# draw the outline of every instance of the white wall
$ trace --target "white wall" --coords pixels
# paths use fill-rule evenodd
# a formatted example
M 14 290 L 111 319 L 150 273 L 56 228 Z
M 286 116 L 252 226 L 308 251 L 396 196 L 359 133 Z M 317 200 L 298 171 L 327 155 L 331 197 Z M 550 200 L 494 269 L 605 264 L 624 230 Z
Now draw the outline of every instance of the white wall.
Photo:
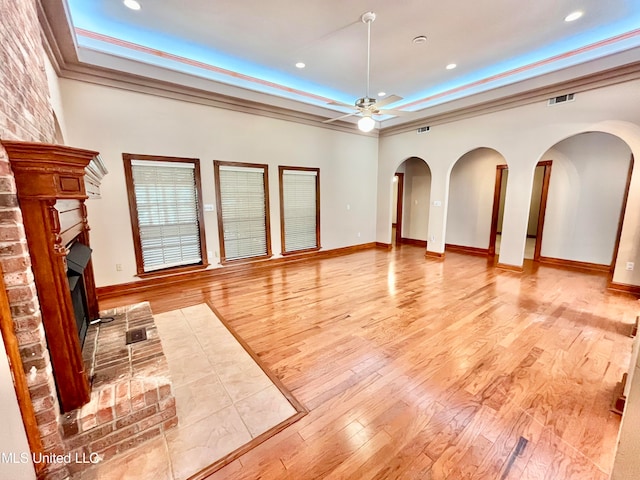
M 0 418 L 2 418 L 2 429 L 0 429 L 0 453 L 5 455 L 5 463 L 0 457 L 0 479 L 22 479 L 27 480 L 36 478 L 34 467 L 31 458 L 30 451 L 15 391 L 4 344 L 0 338 Z M 21 457 L 26 454 L 26 458 Z
M 200 158 L 204 204 L 215 204 L 213 161 L 218 160 L 269 164 L 269 178 L 272 249 L 275 256 L 281 252 L 278 183 L 278 165 L 311 166 L 320 168 L 321 203 L 321 242 L 323 249 L 333 249 L 375 241 L 377 157 L 377 138 L 347 133 L 259 116 L 226 110 L 71 80 L 61 79 L 60 84 L 64 109 L 68 145 L 98 150 L 109 171 L 101 187 L 102 199 L 87 202 L 97 286 L 135 281 L 135 259 L 123 167 L 122 153 L 145 154 Z M 216 211 L 204 213 L 207 249 L 216 255 L 208 260 L 219 267 L 219 246 Z M 116 264 L 122 265 L 122 271 L 116 271 Z
M 56 119 L 58 123 L 59 132 L 55 133 L 63 138 L 55 139 L 57 140 L 62 140 L 59 142 L 65 144 L 66 134 L 66 125 L 61 96 L 59 80 L 54 68 L 47 55 L 43 55 L 44 66 L 49 88 L 49 93 L 50 103 Z
M 428 165 L 422 160 L 418 158 L 410 158 L 404 164 L 405 168 L 402 237 L 410 239 L 427 241 L 428 235 L 428 224 L 430 204 L 431 175 Z
M 390 237 L 390 193 L 389 182 L 398 165 L 407 158 L 417 156 L 424 159 L 430 167 L 432 176 L 431 204 L 437 200 L 444 201 L 441 208 L 431 207 L 428 233 L 435 237 L 428 245 L 428 250 L 443 253 L 450 182 L 450 172 L 456 161 L 465 153 L 480 147 L 492 148 L 502 154 L 510 167 L 504 217 L 504 224 L 499 262 L 519 267 L 523 262 L 534 170 L 537 163 L 551 147 L 564 139 L 580 133 L 598 131 L 614 134 L 627 143 L 636 158 L 640 158 L 640 90 L 640 80 L 615 85 L 577 94 L 574 102 L 548 107 L 545 101 L 432 127 L 427 135 L 416 135 L 414 131 L 381 137 L 379 146 L 377 238 L 381 242 L 388 242 Z M 640 219 L 637 214 L 640 209 L 640 168 L 636 168 L 632 177 L 627 212 L 623 228 L 619 255 L 613 282 L 640 286 L 640 269 L 624 271 L 624 261 L 634 261 L 637 265 L 640 260 Z
M 564 140 L 545 153 L 544 159 L 553 160 L 541 252 L 541 256 L 607 265 L 611 263 L 626 183 L 631 153 L 629 147 L 616 136 L 594 132 L 577 135 Z
M 505 164 L 504 157 L 494 150 L 484 148 L 480 148 L 464 154 L 455 164 L 451 172 L 448 205 L 446 232 L 446 244 L 483 248 L 488 248 L 490 235 L 496 173 L 496 165 Z

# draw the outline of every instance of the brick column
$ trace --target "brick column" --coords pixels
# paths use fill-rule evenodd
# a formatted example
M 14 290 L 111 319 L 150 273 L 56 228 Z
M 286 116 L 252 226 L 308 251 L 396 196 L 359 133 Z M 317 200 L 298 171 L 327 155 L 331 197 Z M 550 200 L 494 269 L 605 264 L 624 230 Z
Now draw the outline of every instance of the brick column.
M 52 142 L 55 137 L 55 122 L 49 99 L 49 89 L 44 66 L 44 50 L 41 43 L 41 34 L 37 16 L 36 0 L 0 0 L 0 63 L 4 72 L 0 77 L 0 257 L 9 299 L 12 317 L 39 429 L 46 453 L 63 453 L 64 449 L 57 397 L 40 311 L 23 224 L 22 215 L 18 204 L 14 179 L 6 153 L 1 144 L 2 139 L 9 140 Z M 45 471 L 45 476 L 50 479 L 65 478 L 67 471 L 58 465 Z

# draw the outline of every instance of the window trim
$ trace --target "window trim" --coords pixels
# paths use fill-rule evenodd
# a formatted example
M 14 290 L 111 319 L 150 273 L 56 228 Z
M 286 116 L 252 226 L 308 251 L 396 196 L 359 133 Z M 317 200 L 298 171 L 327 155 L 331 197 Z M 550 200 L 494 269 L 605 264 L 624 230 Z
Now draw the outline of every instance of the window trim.
M 123 159 L 126 185 L 136 262 L 137 277 L 144 278 L 163 276 L 169 273 L 182 273 L 204 269 L 209 266 L 207 255 L 203 208 L 202 191 L 199 159 L 195 158 L 174 157 L 153 155 L 143 155 L 123 153 Z M 157 161 L 183 163 L 190 163 L 194 165 L 194 171 L 196 191 L 197 214 L 199 230 L 201 262 L 196 264 L 176 266 L 145 272 L 142 251 L 137 204 L 135 194 L 133 179 L 132 160 Z
M 220 251 L 220 265 L 249 263 L 267 259 L 272 257 L 271 235 L 270 206 L 268 171 L 268 165 L 243 162 L 237 162 L 214 160 L 214 180 L 216 195 L 216 203 L 218 226 L 218 232 Z M 222 214 L 222 201 L 220 187 L 220 166 L 241 167 L 254 168 L 263 170 L 263 185 L 265 197 L 265 226 L 266 244 L 267 254 L 258 256 L 245 258 L 227 260 L 226 257 L 224 237 L 224 228 Z
M 279 167 L 279 187 L 280 209 L 280 221 L 281 243 L 282 250 L 281 255 L 286 256 L 318 251 L 322 248 L 320 240 L 320 169 L 316 167 L 282 166 Z M 295 171 L 304 171 L 315 172 L 316 184 L 316 247 L 306 249 L 290 251 L 286 250 L 285 228 L 284 219 L 284 202 L 283 179 L 284 172 L 288 170 Z

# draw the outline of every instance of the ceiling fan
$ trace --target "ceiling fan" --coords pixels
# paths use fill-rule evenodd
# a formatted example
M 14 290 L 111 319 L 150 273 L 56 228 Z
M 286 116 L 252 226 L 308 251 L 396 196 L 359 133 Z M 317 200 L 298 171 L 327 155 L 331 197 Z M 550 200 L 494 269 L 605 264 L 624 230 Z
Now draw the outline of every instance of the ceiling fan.
M 367 12 L 361 15 L 361 21 L 367 24 L 367 75 L 366 94 L 364 97 L 357 99 L 353 105 L 335 101 L 328 104 L 352 108 L 355 104 L 356 111 L 334 118 L 325 121 L 322 123 L 328 123 L 332 122 L 356 115 L 361 115 L 358 124 L 359 129 L 364 132 L 369 132 L 374 128 L 375 122 L 372 117 L 374 115 L 384 115 L 386 114 L 399 115 L 406 113 L 398 110 L 382 109 L 383 106 L 402 100 L 402 97 L 395 95 L 390 95 L 379 101 L 370 97 L 369 91 L 370 87 L 371 27 L 372 22 L 377 18 L 375 12 Z

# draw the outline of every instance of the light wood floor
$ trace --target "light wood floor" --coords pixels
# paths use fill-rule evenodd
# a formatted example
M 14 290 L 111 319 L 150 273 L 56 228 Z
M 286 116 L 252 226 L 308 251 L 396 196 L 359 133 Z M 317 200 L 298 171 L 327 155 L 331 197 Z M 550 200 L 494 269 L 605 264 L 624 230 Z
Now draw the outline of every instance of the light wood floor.
M 155 313 L 209 301 L 310 412 L 306 417 L 212 475 L 211 479 L 472 479 L 547 479 L 606 480 L 611 469 L 620 417 L 609 412 L 613 389 L 628 367 L 631 339 L 627 336 L 638 312 L 638 301 L 631 296 L 605 293 L 606 276 L 542 267 L 521 274 L 494 269 L 484 258 L 448 253 L 445 262 L 425 259 L 422 247 L 404 246 L 395 250 L 369 250 L 335 258 L 302 262 L 268 269 L 218 282 L 192 282 L 143 295 L 130 295 L 101 304 L 102 308 L 149 299 Z

